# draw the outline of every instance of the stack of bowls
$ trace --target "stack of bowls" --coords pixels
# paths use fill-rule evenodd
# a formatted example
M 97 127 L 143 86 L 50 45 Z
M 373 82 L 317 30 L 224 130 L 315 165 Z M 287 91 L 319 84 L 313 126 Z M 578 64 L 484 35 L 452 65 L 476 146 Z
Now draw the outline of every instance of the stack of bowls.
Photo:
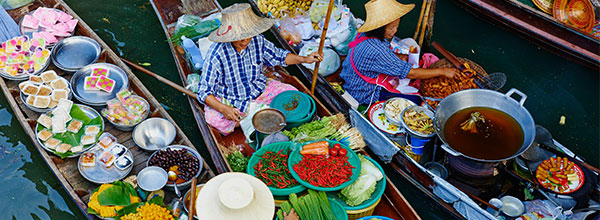
M 281 93 L 274 97 L 269 107 L 276 109 L 280 111 L 285 115 L 287 124 L 286 129 L 290 129 L 311 121 L 316 111 L 316 105 L 314 100 L 311 96 L 301 92 L 293 90 L 289 90 Z

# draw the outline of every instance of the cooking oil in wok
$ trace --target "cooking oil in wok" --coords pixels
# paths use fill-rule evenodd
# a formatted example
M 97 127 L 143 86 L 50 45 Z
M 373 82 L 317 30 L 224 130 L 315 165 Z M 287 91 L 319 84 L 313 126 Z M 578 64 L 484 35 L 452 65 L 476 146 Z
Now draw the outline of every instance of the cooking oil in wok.
M 457 151 L 471 157 L 487 160 L 496 160 L 506 158 L 515 154 L 523 144 L 524 138 L 523 130 L 516 120 L 504 112 L 495 109 L 484 107 L 471 107 L 459 111 L 450 116 L 444 126 L 444 136 L 448 145 Z M 471 113 L 478 112 L 485 117 L 485 122 L 481 122 L 477 123 L 477 132 L 471 132 L 461 129 L 461 124 L 471 118 Z

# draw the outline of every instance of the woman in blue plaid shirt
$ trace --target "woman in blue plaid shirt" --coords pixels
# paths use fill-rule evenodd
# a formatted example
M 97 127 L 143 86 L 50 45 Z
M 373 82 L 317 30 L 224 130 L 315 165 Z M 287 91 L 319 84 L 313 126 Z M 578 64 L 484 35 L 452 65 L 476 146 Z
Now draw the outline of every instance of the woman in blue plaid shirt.
M 251 103 L 255 100 L 260 100 L 260 104 L 269 104 L 271 99 L 280 92 L 287 90 L 295 89 L 293 86 L 274 81 L 268 81 L 267 77 L 262 74 L 262 65 L 275 66 L 279 65 L 284 66 L 303 63 L 313 63 L 323 58 L 317 53 L 313 53 L 308 56 L 300 56 L 276 47 L 273 43 L 267 40 L 260 34 L 270 28 L 273 24 L 272 20 L 256 16 L 248 3 L 235 4 L 222 10 L 223 19 L 221 26 L 209 35 L 209 39 L 215 43 L 209 49 L 203 68 L 203 73 L 199 84 L 198 99 L 207 106 L 205 113 L 207 122 L 225 135 L 231 133 L 242 119 L 246 111 L 256 109 Z
M 395 96 L 399 96 L 408 98 L 419 104 L 421 101 L 416 96 L 407 96 L 400 94 L 396 87 L 394 80 L 403 79 L 422 79 L 442 76 L 449 77 L 453 77 L 458 74 L 458 70 L 454 68 L 444 68 L 434 69 L 412 68 L 411 64 L 400 58 L 391 50 L 389 41 L 395 34 L 399 25 L 400 18 L 414 8 L 414 4 L 410 4 L 406 5 L 399 3 L 395 0 L 371 0 L 365 4 L 367 15 L 366 23 L 357 30 L 361 33 L 350 45 L 349 55 L 342 64 L 343 68 L 340 77 L 345 80 L 344 89 L 361 104 L 369 104 L 375 101 L 382 100 Z

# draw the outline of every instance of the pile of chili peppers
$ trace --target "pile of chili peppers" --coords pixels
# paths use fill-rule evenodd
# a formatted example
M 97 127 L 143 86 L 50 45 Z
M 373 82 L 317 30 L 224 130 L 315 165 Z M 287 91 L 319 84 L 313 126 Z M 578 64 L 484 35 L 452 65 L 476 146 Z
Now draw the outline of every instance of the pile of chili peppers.
M 287 167 L 289 154 L 289 150 L 285 150 L 281 149 L 277 153 L 268 151 L 260 157 L 259 162 L 254 165 L 255 172 L 255 176 L 265 183 L 269 186 L 274 187 L 281 189 L 293 186 L 299 183 L 292 177 L 290 172 Z
M 294 170 L 301 179 L 315 186 L 324 187 L 335 187 L 340 185 L 345 182 L 349 181 L 352 174 L 352 170 L 354 167 L 350 165 L 345 155 L 339 155 L 335 156 L 331 155 L 328 156 L 324 155 L 314 155 L 309 154 L 303 155 L 303 159 L 293 167 Z

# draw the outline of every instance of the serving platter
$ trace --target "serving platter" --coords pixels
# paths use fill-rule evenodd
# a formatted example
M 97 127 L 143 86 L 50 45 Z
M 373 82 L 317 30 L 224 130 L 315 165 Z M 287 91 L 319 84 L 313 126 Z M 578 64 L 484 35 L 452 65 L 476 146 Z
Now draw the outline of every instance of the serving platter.
M 134 157 L 131 151 L 129 150 L 124 154 L 132 159 L 132 163 L 126 169 L 122 170 L 117 168 L 114 164 L 108 167 L 104 167 L 97 159 L 102 152 L 102 148 L 96 144 L 97 145 L 91 148 L 85 152 L 95 152 L 96 156 L 95 166 L 91 167 L 82 165 L 82 160 L 83 156 L 79 157 L 77 166 L 80 173 L 84 178 L 91 182 L 98 184 L 111 183 L 122 179 L 126 177 L 130 173 L 133 168 L 133 163 L 135 163 Z M 116 142 L 110 146 L 116 145 Z
M 396 134 L 403 133 L 404 131 L 402 127 L 389 122 L 385 114 L 384 106 L 385 102 L 386 101 L 379 101 L 374 104 L 369 108 L 368 113 L 368 118 L 377 128 L 386 133 L 394 135 Z

